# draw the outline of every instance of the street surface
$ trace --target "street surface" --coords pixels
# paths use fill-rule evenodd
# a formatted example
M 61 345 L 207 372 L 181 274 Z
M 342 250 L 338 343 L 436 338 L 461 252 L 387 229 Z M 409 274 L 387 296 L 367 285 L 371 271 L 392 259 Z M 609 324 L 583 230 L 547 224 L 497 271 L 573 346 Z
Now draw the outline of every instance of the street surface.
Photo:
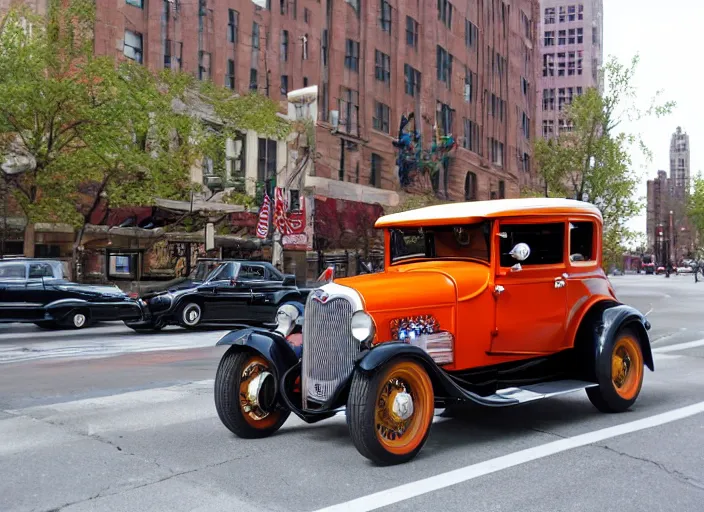
M 461 418 L 436 417 L 428 443 L 413 462 L 389 468 L 376 468 L 358 454 L 349 438 L 343 415 L 309 426 L 292 416 L 276 436 L 261 440 L 238 440 L 220 423 L 214 407 L 212 389 L 217 363 L 225 349 L 213 346 L 223 331 L 187 332 L 176 328 L 152 335 L 139 335 L 116 323 L 87 330 L 46 332 L 32 326 L 0 325 L 0 511 L 113 511 L 275 511 L 358 510 L 473 512 L 494 511 L 704 511 L 704 283 L 694 284 L 694 277 L 629 275 L 611 278 L 621 300 L 649 313 L 656 372 L 647 371 L 639 400 L 631 411 L 618 415 L 599 414 L 582 392 L 508 409 L 473 409 Z

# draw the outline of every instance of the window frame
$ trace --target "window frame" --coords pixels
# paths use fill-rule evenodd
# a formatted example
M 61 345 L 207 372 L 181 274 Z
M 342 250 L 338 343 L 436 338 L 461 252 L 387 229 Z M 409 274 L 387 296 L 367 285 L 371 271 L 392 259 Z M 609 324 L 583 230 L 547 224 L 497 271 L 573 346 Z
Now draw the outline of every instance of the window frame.
M 589 217 L 569 217 L 567 225 L 568 235 L 567 252 L 567 256 L 569 264 L 572 267 L 584 268 L 585 267 L 595 267 L 601 264 L 600 260 L 601 252 L 601 240 L 598 222 L 593 218 Z M 574 223 L 591 223 L 592 227 L 592 255 L 591 259 L 583 261 L 572 261 L 570 257 L 571 254 L 572 244 L 571 230 L 570 225 Z
M 569 245 L 568 241 L 569 237 L 569 220 L 563 216 L 559 217 L 548 216 L 537 218 L 508 218 L 500 219 L 496 224 L 496 231 L 494 239 L 500 240 L 495 244 L 494 255 L 496 262 L 497 275 L 516 277 L 532 276 L 534 272 L 561 270 L 566 269 L 569 263 Z M 528 264 L 514 260 L 513 265 L 520 262 L 522 270 L 519 272 L 511 272 L 511 266 L 502 266 L 501 257 L 501 241 L 503 238 L 499 236 L 506 226 L 526 226 L 531 225 L 536 226 L 550 224 L 562 224 L 563 230 L 562 260 L 560 263 L 538 264 Z
M 143 65 L 144 57 L 144 36 L 142 33 L 129 30 L 125 29 L 123 37 L 123 56 L 128 59 Z M 140 44 L 139 48 L 127 44 L 127 33 L 139 38 L 139 42 Z M 128 47 L 132 49 L 135 56 L 137 56 L 140 58 L 133 58 L 129 56 L 125 53 L 125 48 Z
M 228 9 L 228 42 L 232 44 L 237 44 L 238 40 L 239 16 L 239 12 L 234 9 Z

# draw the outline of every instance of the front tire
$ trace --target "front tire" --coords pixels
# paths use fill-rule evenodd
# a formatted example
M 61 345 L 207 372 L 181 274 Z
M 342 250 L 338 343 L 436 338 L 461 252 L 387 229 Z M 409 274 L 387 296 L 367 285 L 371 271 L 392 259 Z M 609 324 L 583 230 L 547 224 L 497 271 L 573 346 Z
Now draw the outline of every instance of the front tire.
M 390 362 L 374 373 L 369 374 L 359 371 L 354 373 L 347 404 L 347 420 L 353 442 L 358 451 L 364 456 L 379 465 L 390 465 L 408 462 L 420 452 L 428 437 L 434 413 L 434 394 L 431 379 L 421 364 L 407 359 L 398 359 Z
M 179 315 L 179 322 L 183 327 L 192 329 L 197 327 L 200 323 L 202 318 L 202 309 L 200 304 L 194 302 L 190 302 L 181 307 Z
M 82 329 L 90 326 L 90 320 L 88 314 L 84 311 L 77 311 L 72 314 L 68 323 L 69 327 L 73 329 Z
M 246 397 L 249 384 L 261 373 L 270 370 L 269 363 L 260 355 L 252 352 L 236 350 L 232 348 L 225 353 L 220 362 L 216 375 L 214 389 L 214 394 L 216 409 L 223 424 L 238 437 L 250 439 L 268 437 L 277 431 L 284 423 L 290 415 L 290 411 L 277 408 L 275 401 L 264 408 L 253 407 Z
M 595 363 L 595 375 L 599 385 L 586 389 L 587 396 L 593 405 L 601 412 L 610 413 L 622 412 L 630 408 L 635 402 L 641 390 L 644 372 L 644 361 L 638 337 L 636 333 L 630 328 L 625 328 L 620 330 L 614 338 L 606 343 L 602 353 Z

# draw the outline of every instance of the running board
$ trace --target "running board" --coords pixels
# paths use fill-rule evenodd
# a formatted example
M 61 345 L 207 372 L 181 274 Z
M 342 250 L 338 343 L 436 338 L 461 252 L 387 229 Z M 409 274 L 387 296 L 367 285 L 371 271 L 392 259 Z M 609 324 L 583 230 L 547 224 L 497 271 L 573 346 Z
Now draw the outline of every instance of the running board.
M 496 405 L 515 405 L 574 392 L 588 388 L 597 386 L 598 384 L 591 382 L 575 380 L 562 380 L 516 387 L 506 388 L 498 391 L 492 395 L 481 398 Z

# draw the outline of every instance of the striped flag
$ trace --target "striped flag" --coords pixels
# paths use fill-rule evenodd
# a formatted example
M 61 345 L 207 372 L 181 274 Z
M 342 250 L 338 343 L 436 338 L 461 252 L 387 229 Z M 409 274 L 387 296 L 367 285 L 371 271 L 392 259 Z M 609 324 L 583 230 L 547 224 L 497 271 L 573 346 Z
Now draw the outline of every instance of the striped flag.
M 269 228 L 269 223 L 271 212 L 271 202 L 269 196 L 265 192 L 264 196 L 263 203 L 259 212 L 259 218 L 256 230 L 256 234 L 258 238 L 264 239 L 267 237 Z

